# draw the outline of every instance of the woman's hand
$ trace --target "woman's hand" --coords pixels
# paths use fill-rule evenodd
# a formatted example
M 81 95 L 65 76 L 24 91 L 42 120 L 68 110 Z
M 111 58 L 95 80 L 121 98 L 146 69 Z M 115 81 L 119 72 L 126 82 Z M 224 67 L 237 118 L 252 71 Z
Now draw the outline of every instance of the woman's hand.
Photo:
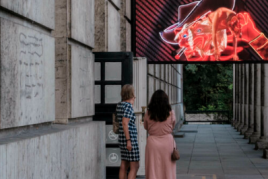
M 131 141 L 129 139 L 127 142 L 127 147 L 126 147 L 128 151 L 131 151 L 132 149 Z

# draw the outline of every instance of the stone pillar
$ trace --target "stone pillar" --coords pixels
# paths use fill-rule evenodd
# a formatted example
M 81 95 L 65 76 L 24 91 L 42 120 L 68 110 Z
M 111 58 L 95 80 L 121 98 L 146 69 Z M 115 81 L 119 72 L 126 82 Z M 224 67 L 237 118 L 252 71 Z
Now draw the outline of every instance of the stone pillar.
M 240 102 L 241 96 L 240 97 L 241 91 L 241 75 L 240 64 L 237 64 L 237 74 L 236 78 L 237 76 L 236 80 L 237 78 L 236 84 L 237 88 L 236 92 L 237 90 L 237 112 L 236 110 L 237 121 L 235 125 L 235 129 L 237 129 L 240 123 L 240 110 L 241 110 L 240 106 Z
M 121 8 L 120 12 L 121 20 L 120 24 L 121 28 L 121 51 L 131 51 L 131 1 L 129 0 L 121 0 Z
M 238 132 L 242 132 L 241 131 L 244 126 L 244 100 L 245 102 L 244 98 L 245 84 L 244 86 L 245 77 L 244 64 L 240 64 L 240 72 L 241 70 L 240 75 L 241 73 L 240 82 L 240 95 L 239 93 L 240 97 L 240 123 L 237 129 Z
M 235 64 L 234 67 L 234 72 L 235 78 L 234 78 L 235 80 L 233 84 L 234 85 L 234 89 L 235 93 L 234 92 L 235 98 L 235 108 L 234 119 L 233 126 L 235 127 L 238 122 L 238 108 L 239 110 L 238 105 L 238 81 L 239 83 L 238 76 L 238 64 Z
M 235 88 L 236 90 L 235 83 L 236 85 L 235 80 L 235 76 L 236 72 L 235 68 L 236 66 L 234 63 L 233 65 L 233 118 L 231 124 L 234 125 L 235 124 L 236 116 L 235 117 L 236 111 L 235 112 L 236 108 L 235 105 L 236 107 L 236 95 Z
M 260 117 L 261 111 L 261 91 L 261 64 L 255 64 L 254 67 L 254 74 L 255 78 L 254 83 L 254 132 L 251 137 L 250 135 L 249 142 L 251 144 L 255 144 L 260 137 L 260 121 L 261 115 Z
M 262 94 L 263 94 L 262 99 L 262 107 L 261 111 L 263 122 L 262 139 L 266 141 L 267 143 L 268 135 L 268 70 L 268 64 L 263 64 L 263 84 L 262 89 L 263 87 Z M 264 153 L 264 158 L 268 158 L 268 147 L 266 143 L 266 148 L 264 150 L 263 155 Z
M 249 75 L 248 77 L 249 68 L 249 64 L 244 64 L 244 92 L 243 96 L 244 100 L 244 125 L 242 129 L 241 128 L 241 133 L 243 136 L 248 129 L 248 121 L 249 111 L 248 107 L 249 109 L 248 101 L 249 97 L 248 92 L 249 87 L 248 83 Z
M 121 26 L 121 2 L 120 0 L 96 0 L 95 3 L 95 46 L 93 51 L 96 52 L 120 52 L 121 50 L 121 46 L 127 46 L 127 45 L 126 41 L 121 43 L 121 38 L 127 39 L 126 38 L 130 36 L 125 33 L 130 32 L 126 29 L 131 27 L 129 26 L 125 26 L 128 24 L 123 24 L 123 26 Z M 125 9 L 125 1 L 124 4 L 124 10 L 122 10 L 123 14 Z M 122 50 L 129 50 L 128 47 L 127 47 Z M 126 19 L 124 18 L 122 17 L 122 19 Z M 123 29 L 122 31 L 120 30 Z
M 255 149 L 264 149 L 267 147 L 268 141 L 268 128 L 267 124 L 268 124 L 267 118 L 268 110 L 268 93 L 266 93 L 268 89 L 268 64 L 262 64 L 261 67 L 261 135 L 260 139 L 256 142 Z
M 56 123 L 68 123 L 69 119 L 75 119 L 75 118 L 92 120 L 95 111 L 94 96 L 94 56 L 91 49 L 94 48 L 95 43 L 94 34 L 94 8 L 95 0 L 75 0 L 70 1 L 64 0 L 57 0 L 55 6 L 56 19 L 55 28 L 53 35 L 56 40 L 55 47 L 56 55 L 55 68 L 56 66 L 55 75 L 56 79 L 55 83 L 56 113 Z
M 239 113 L 239 108 L 238 104 L 239 104 L 238 100 L 239 100 L 238 96 L 239 92 L 239 78 L 238 71 L 239 73 L 238 68 L 239 65 L 237 63 L 235 66 L 235 80 L 236 78 L 235 83 L 235 121 L 234 126 L 235 128 L 239 121 L 238 111 Z
M 245 139 L 247 139 L 251 136 L 254 131 L 254 64 L 249 64 L 249 90 L 248 94 L 249 98 L 249 108 L 248 125 L 248 129 L 245 133 Z

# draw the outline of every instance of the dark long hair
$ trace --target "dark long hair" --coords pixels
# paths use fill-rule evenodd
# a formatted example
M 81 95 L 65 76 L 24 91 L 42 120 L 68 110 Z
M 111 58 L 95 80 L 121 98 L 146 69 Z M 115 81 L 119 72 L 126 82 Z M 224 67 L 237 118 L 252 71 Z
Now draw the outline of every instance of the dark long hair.
M 148 114 L 150 115 L 150 119 L 156 121 L 162 122 L 166 120 L 169 117 L 171 109 L 171 105 L 169 103 L 169 99 L 166 93 L 162 90 L 159 90 L 155 91 L 151 98 L 150 102 L 148 106 Z

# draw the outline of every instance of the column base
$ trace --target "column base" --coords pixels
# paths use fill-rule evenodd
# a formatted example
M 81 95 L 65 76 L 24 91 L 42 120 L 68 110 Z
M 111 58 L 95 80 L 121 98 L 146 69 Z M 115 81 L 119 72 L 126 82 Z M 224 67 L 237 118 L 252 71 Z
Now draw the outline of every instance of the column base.
M 240 124 L 239 121 L 235 123 L 234 128 L 237 129 Z
M 251 128 L 247 130 L 244 135 L 244 139 L 249 139 L 249 138 L 253 133 L 254 132 L 253 129 L 252 130 Z
M 244 124 L 240 124 L 237 128 L 237 131 L 240 132 L 241 132 L 241 131 L 244 126 Z
M 235 128 L 235 127 L 238 122 L 239 121 L 233 121 L 232 124 L 233 127 Z
M 244 135 L 248 129 L 248 126 L 247 125 L 243 127 L 240 132 L 241 135 Z
M 260 138 L 260 134 L 258 133 L 253 133 L 253 135 L 249 137 L 249 144 L 255 144 L 258 140 Z
M 267 148 L 263 150 L 263 158 L 268 159 L 268 149 Z
M 268 142 L 258 142 L 258 140 L 255 144 L 255 150 L 259 150 L 264 149 L 268 146 Z
M 262 137 L 258 140 L 257 141 L 255 144 L 255 150 L 266 149 L 264 148 L 268 147 L 268 142 L 266 138 Z

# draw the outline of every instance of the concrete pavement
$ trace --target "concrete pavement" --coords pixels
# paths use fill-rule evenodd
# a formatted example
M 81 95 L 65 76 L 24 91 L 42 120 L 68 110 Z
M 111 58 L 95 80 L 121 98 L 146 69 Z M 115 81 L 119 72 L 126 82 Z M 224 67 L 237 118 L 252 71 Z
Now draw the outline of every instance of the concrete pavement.
M 231 125 L 184 125 L 181 130 L 185 132 L 185 138 L 176 138 L 177 145 L 181 155 L 181 159 L 177 163 L 177 178 L 180 179 L 264 179 L 268 178 L 268 160 L 262 158 L 263 150 L 254 151 L 254 144 L 248 144 L 248 140 L 242 138 L 245 136 L 239 134 Z

